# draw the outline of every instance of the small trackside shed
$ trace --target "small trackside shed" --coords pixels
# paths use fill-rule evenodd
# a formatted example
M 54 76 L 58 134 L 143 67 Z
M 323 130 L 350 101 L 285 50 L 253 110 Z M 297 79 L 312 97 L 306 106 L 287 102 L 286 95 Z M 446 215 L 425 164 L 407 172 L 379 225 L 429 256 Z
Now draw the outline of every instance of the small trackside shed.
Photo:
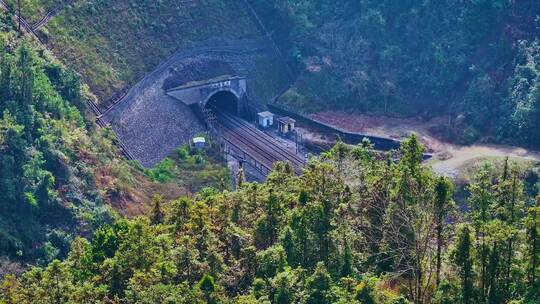
M 283 135 L 288 135 L 294 131 L 296 121 L 293 119 L 289 117 L 285 116 L 286 117 L 281 117 L 277 119 L 278 129 L 279 133 Z
M 257 114 L 258 120 L 258 124 L 260 127 L 267 128 L 273 125 L 274 118 L 274 114 L 268 111 L 264 111 Z
M 194 137 L 193 139 L 193 143 L 194 147 L 198 149 L 202 149 L 205 148 L 206 144 L 206 141 L 204 137 Z

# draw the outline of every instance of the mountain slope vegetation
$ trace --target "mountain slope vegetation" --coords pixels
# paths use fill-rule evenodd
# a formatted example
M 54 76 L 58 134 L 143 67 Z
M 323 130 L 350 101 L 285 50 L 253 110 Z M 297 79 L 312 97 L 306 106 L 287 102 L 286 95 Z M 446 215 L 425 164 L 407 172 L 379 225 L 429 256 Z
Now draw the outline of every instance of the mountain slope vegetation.
M 299 177 L 289 164 L 277 164 L 265 184 L 246 183 L 240 177 L 237 192 L 223 192 L 208 188 L 193 197 L 182 197 L 167 203 L 156 200 L 150 216 L 128 220 L 122 219 L 100 228 L 90 240 L 79 238 L 73 241 L 69 257 L 63 261 L 54 261 L 48 267 L 31 269 L 19 278 L 7 276 L 1 285 L 3 301 L 31 303 L 38 301 L 65 303 L 364 303 L 537 303 L 540 298 L 538 291 L 540 218 L 534 197 L 538 191 L 527 192 L 520 172 L 508 163 L 502 168 L 486 166 L 479 171 L 469 188 L 468 211 L 458 213 L 453 199 L 453 184 L 444 178 L 437 177 L 421 164 L 423 150 L 414 136 L 400 147 L 400 161 L 393 161 L 390 155 L 381 158 L 368 143 L 351 148 L 341 143 L 317 160 L 313 159 Z
M 507 161 L 483 164 L 463 188 L 436 174 L 424 163 L 424 150 L 415 134 L 406 139 L 396 151 L 376 152 L 368 139 L 353 147 L 340 142 L 327 152 L 312 158 L 298 176 L 290 164 L 277 162 L 265 183 L 247 183 L 242 169 L 237 173 L 235 191 L 228 190 L 229 174 L 212 148 L 206 152 L 182 146 L 155 167 L 145 169 L 121 156 L 110 128 L 96 128 L 84 99 L 95 98 L 103 107 L 177 49 L 196 45 L 211 47 L 219 38 L 240 43 L 260 36 L 241 1 L 205 0 L 198 1 L 102 0 L 61 1 L 23 0 L 25 14 L 43 14 L 60 3 L 66 6 L 40 33 L 52 52 L 19 35 L 9 14 L 0 13 L 0 303 L 266 303 L 497 304 L 535 304 L 540 302 L 540 180 L 538 172 Z M 441 132 L 466 142 L 493 135 L 537 146 L 540 73 L 535 1 L 370 1 L 284 0 L 268 1 L 250 0 L 288 57 L 299 78 L 278 102 L 297 111 L 340 109 L 414 115 L 449 114 L 451 123 Z
M 8 16 L 2 13 L 0 17 L 0 232 L 0 256 L 22 263 L 47 263 L 68 253 L 70 241 L 77 235 L 91 235 L 93 230 L 117 217 L 117 213 L 134 216 L 147 211 L 155 192 L 168 199 L 202 187 L 207 184 L 216 186 L 227 181 L 228 170 L 217 159 L 210 162 L 206 155 L 190 155 L 190 151 L 183 148 L 183 158 L 173 157 L 167 160 L 168 166 L 145 171 L 134 163 L 126 161 L 115 145 L 116 140 L 109 128 L 99 129 L 82 113 L 87 113 L 82 83 L 79 75 L 63 66 L 46 51 L 16 34 L 16 26 Z
M 118 1 L 94 0 L 92 1 L 81 1 L 65 8 L 61 14 L 51 20 L 43 31 L 53 52 L 70 67 L 80 72 L 98 98 L 97 102 L 106 107 L 116 97 L 139 80 L 177 50 L 197 46 L 212 47 L 220 41 L 235 41 L 257 38 L 261 36 L 246 10 L 240 6 L 239 1 L 206 0 L 200 1 L 178 1 L 124 0 Z
M 40 53 L 28 43 L 18 39 L 10 28 L 14 25 L 2 14 L 2 35 L 0 39 L 0 80 L 0 108 L 2 112 L 0 127 L 0 167 L 1 237 L 0 254 L 24 260 L 47 259 L 56 257 L 59 250 L 66 251 L 72 229 L 90 232 L 92 227 L 111 219 L 112 213 L 104 205 L 104 200 L 97 190 L 93 171 L 100 167 L 106 167 L 116 153 L 111 144 L 111 140 L 89 132 L 89 126 L 79 110 L 84 107 L 80 82 L 78 76 Z
M 417 116 L 427 118 L 434 116 L 449 115 L 449 123 L 437 131 L 444 136 L 467 144 L 487 136 L 496 141 L 510 141 L 516 144 L 539 147 L 540 139 L 537 124 L 540 104 L 537 92 L 539 84 L 538 47 L 540 4 L 536 1 L 479 0 L 475 1 L 341 1 L 339 5 L 327 0 L 306 1 L 288 0 L 268 1 L 252 0 L 260 15 L 273 31 L 275 39 L 287 53 L 291 65 L 296 68 L 298 76 L 297 83 L 277 102 L 296 111 L 311 112 L 340 109 L 347 111 L 373 112 L 401 116 Z

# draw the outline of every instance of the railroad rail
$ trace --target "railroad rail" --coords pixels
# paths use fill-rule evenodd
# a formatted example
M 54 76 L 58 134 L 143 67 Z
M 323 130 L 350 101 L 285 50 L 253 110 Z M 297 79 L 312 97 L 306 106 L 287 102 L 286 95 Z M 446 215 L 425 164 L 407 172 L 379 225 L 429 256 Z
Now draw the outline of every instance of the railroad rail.
M 227 143 L 232 146 L 243 155 L 244 160 L 252 164 L 258 169 L 261 168 L 269 172 L 275 162 L 280 161 L 285 161 L 291 164 L 297 174 L 301 173 L 301 169 L 305 165 L 305 161 L 304 157 L 295 153 L 276 140 L 271 136 L 265 133 L 246 121 L 238 117 L 219 111 L 215 111 L 216 119 L 220 132 L 219 136 Z

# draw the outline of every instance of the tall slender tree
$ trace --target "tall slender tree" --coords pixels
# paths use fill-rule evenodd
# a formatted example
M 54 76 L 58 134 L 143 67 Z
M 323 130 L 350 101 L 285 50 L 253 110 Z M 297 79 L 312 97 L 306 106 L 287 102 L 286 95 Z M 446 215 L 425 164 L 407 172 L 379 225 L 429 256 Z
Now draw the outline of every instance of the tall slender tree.
M 446 217 L 450 208 L 450 200 L 452 192 L 452 185 L 450 181 L 444 177 L 440 177 L 437 181 L 435 187 L 435 208 L 434 208 L 436 224 L 436 239 L 437 243 L 436 258 L 436 285 L 438 286 L 440 283 L 440 275 L 442 263 L 442 254 L 444 243 L 443 234 Z
M 527 217 L 525 219 L 525 223 L 527 234 L 527 278 L 530 296 L 531 298 L 540 299 L 540 286 L 538 278 L 540 270 L 540 198 L 540 194 L 537 198 L 537 205 L 533 207 L 529 208 Z
M 453 260 L 454 264 L 458 267 L 461 284 L 461 298 L 463 303 L 466 304 L 474 303 L 473 296 L 473 266 L 471 253 L 472 249 L 472 243 L 471 234 L 470 230 L 468 226 L 464 226 L 459 232 L 457 241 L 456 248 L 453 254 Z
M 484 166 L 476 175 L 473 182 L 468 188 L 470 192 L 470 196 L 468 199 L 468 203 L 471 209 L 471 214 L 475 230 L 475 234 L 478 245 L 478 252 L 480 263 L 480 301 L 485 302 L 488 291 L 487 270 L 489 249 L 486 229 L 489 222 L 493 219 L 491 212 L 494 201 L 493 187 L 489 170 L 489 167 Z

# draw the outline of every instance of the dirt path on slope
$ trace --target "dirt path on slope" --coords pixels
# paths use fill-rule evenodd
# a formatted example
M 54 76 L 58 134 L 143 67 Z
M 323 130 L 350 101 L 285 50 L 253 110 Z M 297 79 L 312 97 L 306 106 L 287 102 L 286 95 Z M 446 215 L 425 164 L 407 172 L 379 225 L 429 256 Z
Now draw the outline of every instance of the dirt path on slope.
M 507 146 L 493 145 L 473 145 L 471 146 L 453 146 L 442 154 L 436 154 L 435 157 L 426 162 L 437 174 L 443 175 L 455 178 L 459 176 L 462 170 L 479 160 L 482 160 L 488 158 L 501 158 L 508 157 L 512 159 L 516 159 L 527 160 L 536 162 L 540 161 L 540 154 L 523 148 Z
M 454 177 L 458 176 L 461 169 L 468 164 L 480 159 L 506 157 L 528 160 L 538 162 L 540 161 L 540 153 L 522 148 L 502 145 L 477 144 L 469 146 L 462 146 L 444 141 L 432 134 L 429 129 L 445 123 L 445 118 L 436 118 L 426 121 L 413 118 L 397 118 L 374 115 L 350 113 L 335 111 L 329 111 L 312 114 L 311 118 L 337 127 L 349 131 L 369 135 L 387 137 L 400 141 L 415 132 L 428 153 L 433 153 L 433 158 L 426 162 L 438 174 Z

